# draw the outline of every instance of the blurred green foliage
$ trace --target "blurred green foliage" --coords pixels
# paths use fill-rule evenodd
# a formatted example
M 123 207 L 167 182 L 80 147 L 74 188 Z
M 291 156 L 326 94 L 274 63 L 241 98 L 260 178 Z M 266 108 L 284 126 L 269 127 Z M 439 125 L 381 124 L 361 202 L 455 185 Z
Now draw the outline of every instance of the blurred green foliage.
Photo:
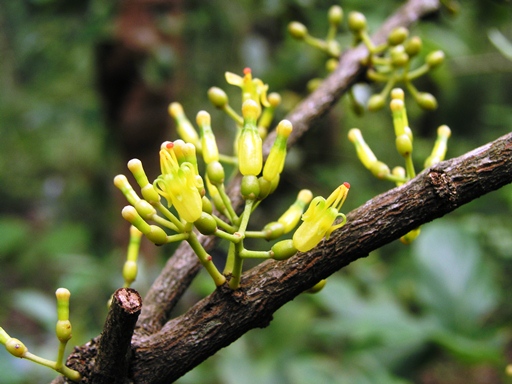
M 54 353 L 54 290 L 61 285 L 71 290 L 71 318 L 74 330 L 73 344 L 81 344 L 100 332 L 109 295 L 122 284 L 121 269 L 125 250 L 113 240 L 123 220 L 116 210 L 111 178 L 124 169 L 117 146 L 109 140 L 102 103 L 96 87 L 94 52 L 99 43 L 112 39 L 118 7 L 104 1 L 20 0 L 2 2 L 0 14 L 0 325 L 41 355 Z M 391 243 L 333 276 L 320 294 L 302 296 L 284 306 L 267 329 L 252 331 L 178 381 L 182 383 L 432 383 L 505 383 L 504 368 L 512 356 L 512 305 L 510 300 L 512 265 L 512 188 L 508 186 L 457 210 L 447 218 L 425 225 L 418 240 L 409 247 Z M 211 110 L 215 132 L 221 131 L 227 120 L 207 103 L 206 90 L 213 85 L 224 87 L 234 101 L 239 91 L 224 86 L 223 73 L 227 70 L 238 73 L 247 65 L 285 99 L 281 115 L 305 94 L 305 84 L 310 78 L 325 74 L 324 57 L 287 36 L 286 23 L 297 19 L 307 25 L 312 34 L 323 35 L 330 1 L 313 0 L 233 1 L 184 1 L 176 18 L 161 25 L 181 41 L 181 51 L 162 46 L 143 63 L 142 72 L 148 84 L 157 87 L 179 73 L 184 87 L 178 88 L 175 95 L 192 118 L 199 109 Z M 510 131 L 512 120 L 512 65 L 488 40 L 487 31 L 494 27 L 512 41 L 512 9 L 508 2 L 464 1 L 455 17 L 443 10 L 412 28 L 425 42 L 425 51 L 443 49 L 448 62 L 417 85 L 437 96 L 440 109 L 429 114 L 412 105 L 408 106 L 418 165 L 429 154 L 437 126 L 447 123 L 453 132 L 447 157 L 455 157 Z M 298 188 L 308 188 L 323 196 L 346 179 L 352 186 L 345 212 L 393 186 L 376 180 L 360 165 L 346 136 L 350 128 L 359 127 L 378 157 L 393 166 L 400 164 L 394 148 L 392 121 L 388 110 L 358 117 L 351 112 L 345 98 L 291 150 L 277 203 L 262 204 L 262 218 L 268 218 L 292 200 Z M 11 357 L 0 348 L 0 383 L 28 383 L 50 381 L 54 373 Z M 366 13 L 372 32 L 402 1 L 349 1 L 343 2 L 344 11 L 357 10 Z M 144 293 L 164 261 L 163 257 L 144 261 L 135 287 Z M 200 277 L 182 307 L 212 290 Z M 360 87 L 363 98 L 370 90 Z

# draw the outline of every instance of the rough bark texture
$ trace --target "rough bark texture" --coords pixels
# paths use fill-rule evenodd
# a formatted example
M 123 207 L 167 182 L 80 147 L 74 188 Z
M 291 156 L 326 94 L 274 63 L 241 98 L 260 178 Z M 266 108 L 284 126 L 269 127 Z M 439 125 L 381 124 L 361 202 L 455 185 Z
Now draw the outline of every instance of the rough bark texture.
M 220 349 L 230 344 L 252 328 L 266 326 L 270 321 L 274 312 L 297 295 L 356 259 L 367 256 L 370 252 L 398 238 L 421 225 L 438 218 L 479 197 L 512 182 L 512 134 L 508 134 L 463 156 L 441 163 L 423 172 L 410 182 L 376 197 L 347 215 L 347 224 L 322 245 L 307 253 L 299 254 L 284 262 L 268 261 L 251 270 L 244 276 L 241 289 L 235 292 L 221 288 L 197 304 L 185 314 L 168 322 L 159 332 L 149 336 L 135 337 L 133 341 L 134 357 L 132 364 L 135 383 L 168 383 L 175 380 Z
M 91 378 L 91 384 L 123 384 L 127 382 L 129 362 L 130 358 L 130 346 L 136 322 L 141 310 L 142 304 L 142 300 L 138 292 L 130 288 L 121 288 L 116 291 L 112 297 L 112 301 L 98 345 L 98 353 Z

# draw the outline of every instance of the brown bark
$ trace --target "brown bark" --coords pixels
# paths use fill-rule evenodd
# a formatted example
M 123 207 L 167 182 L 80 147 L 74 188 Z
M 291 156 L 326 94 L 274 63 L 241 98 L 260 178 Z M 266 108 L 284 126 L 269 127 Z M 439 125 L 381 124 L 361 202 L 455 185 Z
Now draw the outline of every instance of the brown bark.
M 225 288 L 219 289 L 193 307 L 185 314 L 168 322 L 160 331 L 149 336 L 135 336 L 133 341 L 134 357 L 132 364 L 135 383 L 171 383 L 220 349 L 230 344 L 252 328 L 266 326 L 277 309 L 322 279 L 327 277 L 357 259 L 366 256 L 372 251 L 398 238 L 421 225 L 438 218 L 479 197 L 512 182 L 512 133 L 458 158 L 443 162 L 423 172 L 414 179 L 404 185 L 377 196 L 347 215 L 347 224 L 332 235 L 330 239 L 308 253 L 301 253 L 284 262 L 268 261 L 247 272 L 243 279 L 240 290 L 232 292 Z

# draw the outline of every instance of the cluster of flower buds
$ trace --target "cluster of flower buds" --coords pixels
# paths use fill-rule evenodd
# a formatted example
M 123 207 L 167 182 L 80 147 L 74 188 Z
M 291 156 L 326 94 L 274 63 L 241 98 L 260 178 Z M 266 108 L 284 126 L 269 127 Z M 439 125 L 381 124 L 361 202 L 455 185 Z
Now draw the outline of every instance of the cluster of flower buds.
M 439 50 L 430 52 L 425 58 L 425 62 L 417 68 L 411 69 L 411 61 L 420 54 L 422 47 L 422 40 L 417 36 L 409 37 L 409 31 L 404 27 L 395 28 L 388 36 L 386 43 L 376 46 L 369 37 L 366 18 L 361 12 L 350 12 L 348 19 L 348 27 L 353 34 L 355 43 L 363 42 L 370 52 L 365 64 L 368 65 L 367 78 L 374 82 L 386 84 L 381 92 L 370 97 L 368 104 L 368 109 L 374 111 L 384 107 L 389 93 L 397 84 L 402 83 L 419 106 L 427 110 L 433 110 L 437 108 L 437 101 L 432 94 L 418 91 L 412 81 L 441 65 L 444 60 L 444 53 Z
M 411 60 L 418 56 L 422 48 L 422 40 L 417 36 L 409 37 L 409 31 L 403 27 L 396 28 L 389 34 L 386 43 L 376 46 L 372 41 L 369 35 L 366 17 L 361 12 L 349 12 L 348 19 L 348 30 L 352 33 L 354 46 L 362 42 L 368 49 L 369 55 L 364 64 L 368 67 L 367 78 L 373 82 L 386 84 L 381 92 L 370 97 L 367 106 L 370 111 L 375 111 L 384 107 L 391 89 L 402 82 L 406 89 L 410 92 L 414 99 L 423 109 L 432 110 L 437 108 L 437 101 L 432 94 L 418 91 L 412 81 L 425 74 L 442 64 L 444 60 L 444 53 L 440 51 L 433 51 L 426 56 L 425 61 L 421 66 L 411 69 Z M 334 5 L 328 11 L 329 30 L 325 40 L 310 36 L 306 27 L 301 23 L 294 21 L 289 24 L 288 29 L 291 36 L 325 52 L 329 57 L 326 64 L 326 69 L 330 72 L 336 68 L 341 51 L 339 43 L 335 40 L 336 34 L 343 20 L 343 12 L 341 7 Z M 356 114 L 362 113 L 363 108 L 356 99 L 351 88 L 348 94 Z M 309 82 L 309 90 L 315 89 L 322 79 L 314 79 Z
M 314 247 L 325 237 L 345 223 L 345 216 L 339 212 L 348 192 L 349 186 L 346 182 L 336 189 L 327 200 L 321 197 L 314 197 L 310 191 L 304 190 L 299 193 L 297 199 L 281 217 L 258 231 L 248 230 L 249 218 L 256 207 L 277 188 L 284 166 L 288 139 L 292 131 L 292 124 L 286 120 L 279 122 L 276 128 L 276 137 L 268 156 L 264 162 L 262 145 L 280 98 L 276 93 L 267 94 L 268 86 L 259 79 L 253 77 L 250 69 L 246 68 L 243 76 L 227 72 L 226 81 L 242 89 L 241 115 L 230 106 L 226 93 L 215 86 L 208 91 L 209 98 L 215 107 L 224 111 L 236 121 L 237 129 L 233 156 L 220 154 L 212 128 L 210 113 L 201 110 L 196 116 L 197 130 L 187 117 L 181 105 L 177 103 L 170 104 L 169 111 L 175 121 L 180 139 L 162 143 L 160 150 L 160 163 L 161 173 L 151 184 L 140 161 L 136 159 L 129 161 L 128 167 L 140 188 L 141 198 L 124 175 L 115 176 L 114 183 L 125 196 L 129 204 L 122 211 L 123 217 L 132 224 L 132 237 L 133 249 L 129 251 L 124 270 L 125 284 L 129 285 L 136 278 L 136 255 L 141 234 L 157 245 L 186 240 L 218 287 L 228 281 L 232 289 L 239 288 L 243 259 L 254 258 L 284 260 L 294 255 L 299 251 L 306 252 Z M 205 235 L 214 235 L 230 242 L 225 269 L 220 273 L 209 255 L 199 242 L 195 230 Z M 245 205 L 241 215 L 237 213 L 225 189 L 225 163 L 235 164 L 242 175 L 240 189 Z M 248 250 L 244 245 L 244 238 L 257 238 L 275 241 L 279 236 L 292 232 L 303 218 L 292 239 L 278 241 L 267 251 Z M 341 222 L 334 224 L 339 217 Z
M 416 173 L 412 158 L 413 144 L 413 135 L 409 125 L 404 100 L 404 92 L 401 88 L 396 88 L 391 91 L 391 98 L 390 107 L 392 114 L 394 129 L 396 138 L 395 143 L 398 152 L 404 159 L 405 167 L 399 166 L 395 167 L 391 170 L 389 166 L 383 162 L 377 159 L 374 153 L 364 139 L 360 130 L 356 128 L 351 129 L 348 134 L 349 140 L 354 144 L 358 157 L 364 166 L 377 178 L 394 182 L 398 186 L 415 177 Z M 450 129 L 445 125 L 441 125 L 437 131 L 437 138 L 431 153 L 424 163 L 424 168 L 427 168 L 445 159 L 447 148 L 447 142 L 451 134 Z M 419 228 L 400 238 L 403 243 L 410 243 L 419 233 Z
M 23 358 L 44 366 L 48 367 L 58 372 L 75 382 L 79 382 L 82 378 L 80 373 L 68 367 L 64 363 L 64 354 L 67 343 L 71 338 L 72 328 L 69 319 L 69 304 L 70 292 L 64 288 L 60 288 L 55 292 L 57 303 L 57 316 L 58 320 L 56 324 L 56 335 L 59 342 L 58 352 L 56 361 L 52 361 L 33 354 L 29 352 L 27 347 L 18 339 L 10 337 L 4 329 L 0 327 L 0 344 L 3 344 L 8 352 L 14 356 L 19 358 Z

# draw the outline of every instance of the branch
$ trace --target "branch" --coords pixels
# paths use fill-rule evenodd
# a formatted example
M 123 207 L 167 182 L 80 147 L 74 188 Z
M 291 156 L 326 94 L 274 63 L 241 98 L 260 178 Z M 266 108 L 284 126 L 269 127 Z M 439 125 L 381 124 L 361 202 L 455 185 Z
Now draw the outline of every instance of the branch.
M 169 259 L 161 273 L 148 292 L 144 300 L 144 306 L 138 322 L 138 332 L 142 332 L 148 335 L 159 330 L 168 319 L 170 313 L 179 299 L 188 287 L 200 269 L 200 265 L 196 255 L 191 250 L 186 243 L 182 243 L 173 257 Z M 286 118 L 292 122 L 294 129 L 288 141 L 289 146 L 295 143 L 312 125 L 315 121 L 326 113 L 340 98 L 356 80 L 363 70 L 361 62 L 369 53 L 363 45 L 347 50 L 340 58 L 340 62 L 335 71 L 308 97 L 301 102 Z M 399 26 L 408 27 L 424 16 L 435 11 L 439 8 L 439 0 L 410 0 L 389 17 L 372 39 L 377 44 L 383 43 L 390 31 Z M 235 206 L 241 206 L 241 199 L 239 191 L 240 180 L 235 178 L 228 190 Z M 271 132 L 264 143 L 264 154 L 268 152 L 275 138 L 275 132 Z M 213 249 L 216 240 L 203 237 L 203 246 L 208 250 Z
M 512 132 L 490 143 L 457 158 L 442 162 L 423 172 L 408 183 L 377 196 L 347 215 L 347 224 L 319 247 L 307 253 L 299 254 L 284 262 L 267 261 L 252 269 L 244 276 L 241 289 L 234 292 L 221 288 L 195 305 L 185 314 L 168 322 L 159 332 L 149 336 L 135 337 L 133 341 L 134 357 L 132 364 L 135 383 L 157 383 L 172 382 L 224 347 L 228 345 L 253 328 L 266 326 L 271 321 L 273 313 L 283 305 L 319 281 L 349 264 L 425 223 L 438 218 L 477 198 L 512 182 Z

